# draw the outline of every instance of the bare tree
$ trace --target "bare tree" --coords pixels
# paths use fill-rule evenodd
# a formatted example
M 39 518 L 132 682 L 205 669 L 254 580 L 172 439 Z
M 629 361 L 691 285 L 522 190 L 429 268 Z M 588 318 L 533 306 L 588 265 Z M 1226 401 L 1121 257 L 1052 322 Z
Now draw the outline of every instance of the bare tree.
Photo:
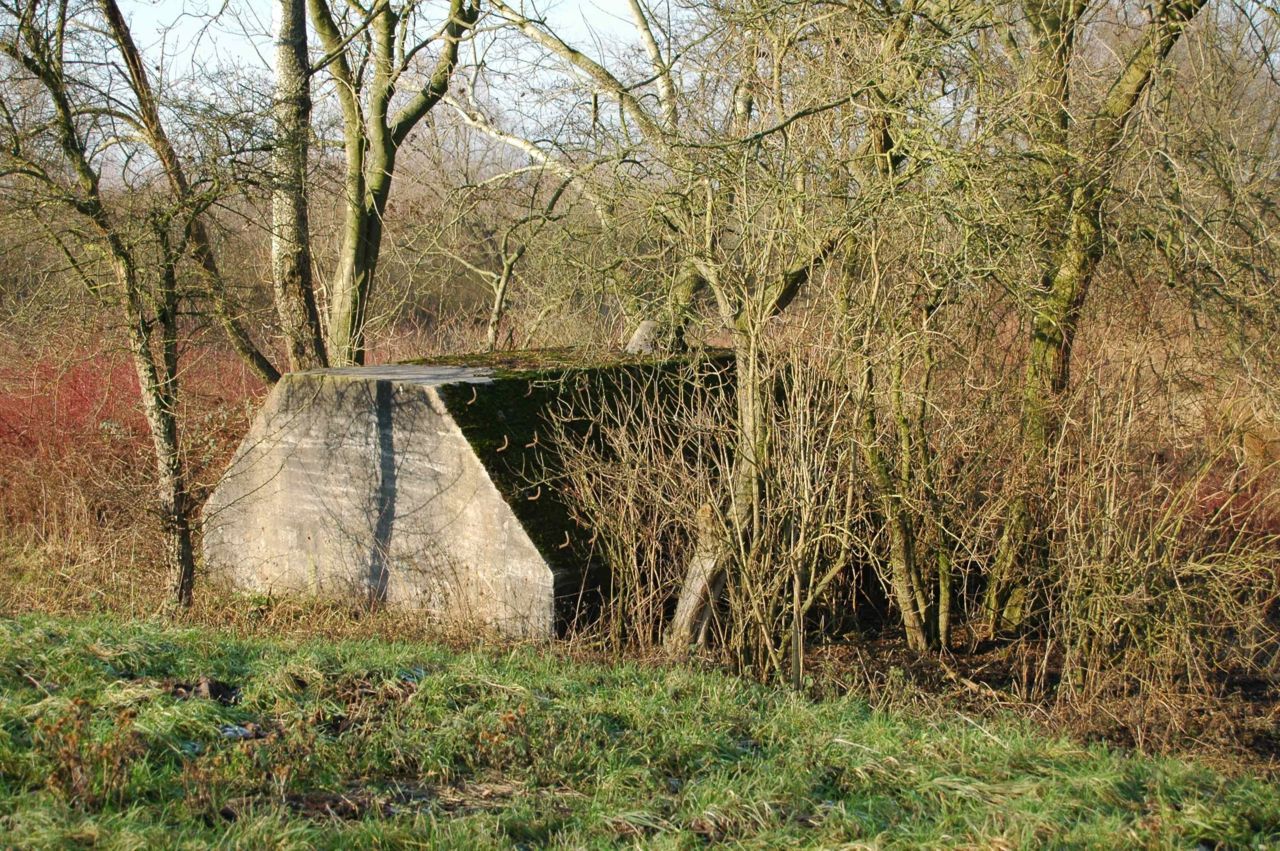
M 0 5 L 0 49 L 12 64 L 1 101 L 5 136 L 4 172 L 6 179 L 34 194 L 39 203 L 54 204 L 89 226 L 82 245 L 59 243 L 92 291 L 98 291 L 97 277 L 104 273 L 112 283 L 103 289 L 124 327 L 141 392 L 142 407 L 151 433 L 156 469 L 156 493 L 174 576 L 173 595 L 181 606 L 191 603 L 195 576 L 193 537 L 194 506 L 182 453 L 178 419 L 180 310 L 186 301 L 180 283 L 181 259 L 194 248 L 207 273 L 213 256 L 202 252 L 197 223 L 203 208 L 188 193 L 174 153 L 156 120 L 155 104 L 125 26 L 111 2 L 103 6 L 115 44 L 86 40 L 102 28 L 85 7 L 32 2 Z M 143 185 L 129 202 L 125 193 L 104 188 L 103 169 L 119 170 L 136 151 L 120 150 L 117 140 L 131 136 L 138 129 L 165 172 L 171 191 L 166 195 Z M 110 70 L 100 72 L 101 61 L 83 60 L 113 46 L 120 49 L 130 70 L 135 99 L 131 105 L 103 97 L 111 86 Z
M 128 26 L 115 0 L 101 0 L 101 7 L 113 41 L 119 50 L 127 71 L 129 85 L 136 103 L 137 115 L 149 145 L 160 163 L 175 197 L 180 203 L 194 205 L 197 201 L 181 160 L 171 142 L 160 117 L 160 105 L 156 97 L 144 62 L 134 42 Z M 272 383 L 279 379 L 279 372 L 269 359 L 254 342 L 232 306 L 228 289 L 219 268 L 214 247 L 205 222 L 204 210 L 198 210 L 190 219 L 190 241 L 192 250 L 206 277 L 208 293 L 218 318 L 235 351 L 267 382 Z
M 1039 472 L 1040 482 L 1031 488 L 1043 492 L 1050 448 L 1060 434 L 1060 408 L 1069 386 L 1072 350 L 1086 298 L 1106 243 L 1105 206 L 1115 168 L 1124 149 L 1126 136 L 1158 69 L 1208 0 L 1166 0 L 1148 8 L 1149 20 L 1141 27 L 1095 108 L 1073 96 L 1072 78 L 1076 52 L 1092 5 L 1086 0 L 1032 0 L 1023 5 L 1029 29 L 1027 101 L 1029 153 L 1039 192 L 1034 199 L 1043 240 L 1037 279 L 1027 284 L 1024 297 L 1031 330 L 1024 382 L 1020 425 L 1026 469 Z M 1039 512 L 1024 493 L 1011 499 L 1002 543 L 993 568 L 988 607 L 991 629 L 1018 626 L 1027 615 L 1026 580 L 1014 575 L 1018 568 L 1033 575 L 1046 571 L 1049 541 L 1035 526 Z

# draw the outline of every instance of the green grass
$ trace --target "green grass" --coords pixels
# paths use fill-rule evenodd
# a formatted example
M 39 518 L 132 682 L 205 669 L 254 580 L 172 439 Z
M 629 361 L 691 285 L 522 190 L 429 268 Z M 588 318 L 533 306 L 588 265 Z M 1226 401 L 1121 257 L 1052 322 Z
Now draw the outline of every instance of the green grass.
M 1227 778 L 1192 763 L 1135 757 L 1043 736 L 1025 724 L 883 714 L 852 698 L 815 702 L 720 675 L 687 670 L 574 663 L 529 648 L 509 653 L 459 653 L 430 646 L 365 642 L 283 642 L 237 640 L 209 632 L 112 620 L 0 619 L 0 847 L 202 847 L 694 847 L 723 842 L 737 847 L 928 846 L 1029 847 L 1263 847 L 1280 837 L 1280 789 L 1254 778 Z M 239 687 L 239 700 L 228 704 L 175 692 L 205 676 Z M 262 737 L 238 742 L 220 731 L 229 725 L 256 730 Z

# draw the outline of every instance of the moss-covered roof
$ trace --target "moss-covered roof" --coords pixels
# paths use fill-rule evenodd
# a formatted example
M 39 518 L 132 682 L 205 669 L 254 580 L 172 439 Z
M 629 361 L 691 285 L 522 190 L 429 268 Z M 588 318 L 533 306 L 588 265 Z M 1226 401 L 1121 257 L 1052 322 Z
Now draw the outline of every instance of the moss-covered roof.
M 728 356 L 729 349 L 710 349 L 694 351 L 677 356 L 652 354 L 634 355 L 616 351 L 567 347 L 437 355 L 407 360 L 400 362 L 409 365 L 428 365 L 484 368 L 492 370 L 496 378 L 511 378 L 572 370 L 590 370 L 614 367 L 657 365 L 706 357 L 718 358 Z

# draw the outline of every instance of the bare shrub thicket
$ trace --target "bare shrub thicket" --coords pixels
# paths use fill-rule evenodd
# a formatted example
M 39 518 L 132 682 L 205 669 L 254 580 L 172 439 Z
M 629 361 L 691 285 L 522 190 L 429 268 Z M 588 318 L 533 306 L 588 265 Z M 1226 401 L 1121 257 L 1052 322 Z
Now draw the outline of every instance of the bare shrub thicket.
M 694 541 L 699 525 L 718 521 L 703 509 L 730 469 L 726 449 L 731 432 L 732 394 L 722 392 L 724 360 L 706 362 L 695 358 L 674 372 L 640 370 L 606 384 L 607 392 L 571 392 L 554 413 L 554 436 L 561 460 L 560 485 L 577 522 L 592 533 L 588 545 L 609 567 L 609 589 L 601 619 L 594 626 L 616 651 L 635 647 L 649 652 L 660 647 L 673 596 L 680 586 L 682 560 Z
M 620 209 L 648 209 L 667 262 L 666 307 L 681 336 L 730 345 L 737 368 L 734 408 L 671 410 L 635 399 L 607 413 L 608 451 L 571 441 L 576 497 L 619 577 L 607 634 L 622 642 L 692 644 L 756 673 L 802 681 L 804 643 L 844 631 L 873 598 L 917 650 L 972 648 L 990 637 L 1022 636 L 1036 648 L 1020 690 L 1082 706 L 1106 697 L 1210 695 L 1236 677 L 1275 677 L 1277 626 L 1277 454 L 1265 423 L 1275 398 L 1276 247 L 1273 196 L 1278 184 L 1274 109 L 1256 99 L 1274 88 L 1274 27 L 1258 7 L 1118 9 L 1116 19 L 1089 18 L 1084 3 L 1053 20 L 1034 2 L 1023 11 L 967 6 L 877 14 L 751 5 L 663 22 L 664 47 L 595 66 L 539 22 L 499 7 L 555 63 L 586 78 L 576 108 L 610 94 L 623 117 L 600 131 L 594 149 L 559 147 L 549 153 L 604 186 Z M 594 164 L 616 156 L 655 163 L 643 183 L 609 182 Z M 715 437 L 723 448 L 691 465 L 683 447 Z M 647 97 L 629 101 L 630 79 L 643 79 Z M 1221 111 L 1223 92 L 1250 109 Z

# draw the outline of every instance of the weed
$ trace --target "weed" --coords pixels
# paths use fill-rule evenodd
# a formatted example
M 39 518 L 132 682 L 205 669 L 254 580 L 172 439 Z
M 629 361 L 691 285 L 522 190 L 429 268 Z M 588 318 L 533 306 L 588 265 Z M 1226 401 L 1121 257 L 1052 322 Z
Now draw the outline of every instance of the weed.
M 105 736 L 95 737 L 90 729 L 95 709 L 86 699 L 76 698 L 65 711 L 49 719 L 40 719 L 36 722 L 33 739 L 34 748 L 50 766 L 47 783 L 50 790 L 76 809 L 94 811 L 108 805 L 120 806 L 125 799 L 131 765 L 146 752 L 133 726 L 136 714 L 131 708 L 120 711 L 112 721 L 109 732 Z

